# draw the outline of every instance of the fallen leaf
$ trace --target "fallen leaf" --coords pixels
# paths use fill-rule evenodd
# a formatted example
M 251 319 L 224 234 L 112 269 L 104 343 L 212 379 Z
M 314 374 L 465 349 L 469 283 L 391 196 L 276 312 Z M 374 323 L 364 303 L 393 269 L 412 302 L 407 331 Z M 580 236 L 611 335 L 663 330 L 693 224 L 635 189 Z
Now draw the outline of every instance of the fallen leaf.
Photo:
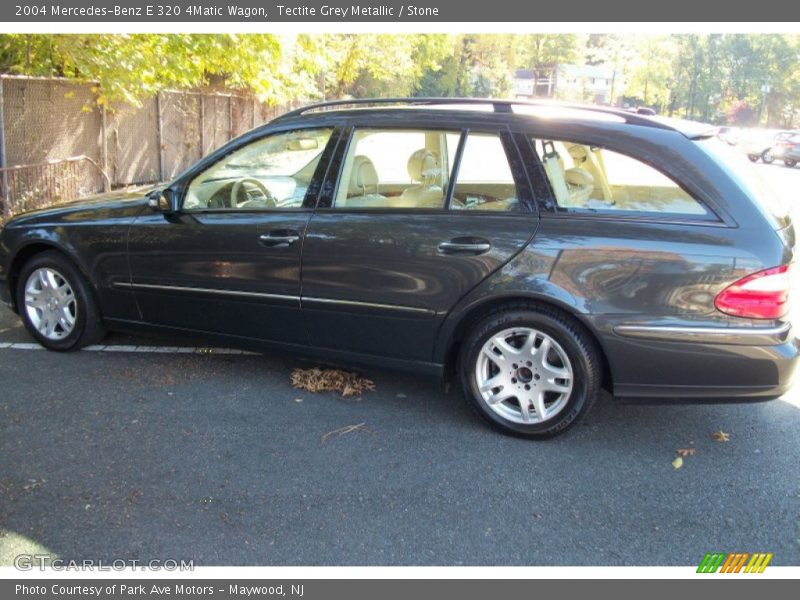
M 343 435 L 357 431 L 371 431 L 366 427 L 366 423 L 361 423 L 347 426 L 325 433 L 321 438 L 321 443 L 325 443 L 330 437 Z
M 693 456 L 695 453 L 695 448 L 689 447 L 685 448 L 680 448 L 676 451 L 678 455 L 678 456 L 683 457 Z
M 339 391 L 344 397 L 361 395 L 366 391 L 372 391 L 376 388 L 374 382 L 357 374 L 337 369 L 322 369 L 317 367 L 308 369 L 294 369 L 291 375 L 291 382 L 294 387 L 312 392 L 331 391 Z
M 683 459 L 679 456 L 672 461 L 672 466 L 676 469 L 680 469 L 683 465 Z
M 720 442 L 726 442 L 730 441 L 730 434 L 726 433 L 721 430 L 712 433 L 712 437 L 715 441 Z
M 29 479 L 27 483 L 22 486 L 23 490 L 27 492 L 33 491 L 40 487 L 45 480 Z

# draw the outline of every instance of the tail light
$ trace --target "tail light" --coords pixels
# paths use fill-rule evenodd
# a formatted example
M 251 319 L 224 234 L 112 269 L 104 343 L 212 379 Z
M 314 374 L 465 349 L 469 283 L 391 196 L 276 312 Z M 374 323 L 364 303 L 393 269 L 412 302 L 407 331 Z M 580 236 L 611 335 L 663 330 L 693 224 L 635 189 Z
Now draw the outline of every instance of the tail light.
M 735 282 L 720 293 L 715 300 L 715 306 L 720 311 L 733 316 L 758 319 L 776 319 L 785 315 L 789 310 L 789 298 L 791 286 L 790 277 L 790 265 L 767 269 L 747 276 Z

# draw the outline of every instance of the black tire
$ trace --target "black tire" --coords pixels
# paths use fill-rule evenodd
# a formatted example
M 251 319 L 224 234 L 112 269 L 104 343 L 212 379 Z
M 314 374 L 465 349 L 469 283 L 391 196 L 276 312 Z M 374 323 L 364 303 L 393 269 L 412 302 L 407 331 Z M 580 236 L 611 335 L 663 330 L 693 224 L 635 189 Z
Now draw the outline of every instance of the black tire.
M 785 166 L 791 168 L 795 167 L 797 163 L 797 161 L 795 160 L 787 159 L 783 161 Z
M 562 312 L 547 305 L 531 305 L 507 306 L 492 312 L 474 325 L 461 346 L 458 366 L 460 381 L 465 398 L 475 411 L 489 424 L 504 433 L 531 439 L 547 438 L 564 432 L 586 414 L 599 396 L 602 377 L 602 367 L 601 352 L 593 338 L 579 322 Z M 476 365 L 484 344 L 497 333 L 516 326 L 530 328 L 548 335 L 561 346 L 572 366 L 573 378 L 573 387 L 562 409 L 552 417 L 536 423 L 519 423 L 503 418 L 484 401 L 479 390 L 476 375 Z
M 106 331 L 91 286 L 76 266 L 66 257 L 58 251 L 47 251 L 34 256 L 23 265 L 16 286 L 16 299 L 22 321 L 30 334 L 43 346 L 49 350 L 65 352 L 74 351 L 95 343 L 104 337 Z M 40 268 L 48 268 L 57 272 L 72 288 L 75 299 L 75 318 L 74 325 L 70 333 L 61 339 L 56 340 L 47 338 L 34 326 L 26 309 L 25 296 L 25 286 L 31 274 Z
M 763 162 L 767 164 L 771 164 L 774 160 L 774 157 L 771 152 L 771 148 L 766 150 L 761 153 L 761 158 Z
M 749 160 L 754 163 L 758 161 L 759 159 L 759 155 L 749 154 L 747 155 Z

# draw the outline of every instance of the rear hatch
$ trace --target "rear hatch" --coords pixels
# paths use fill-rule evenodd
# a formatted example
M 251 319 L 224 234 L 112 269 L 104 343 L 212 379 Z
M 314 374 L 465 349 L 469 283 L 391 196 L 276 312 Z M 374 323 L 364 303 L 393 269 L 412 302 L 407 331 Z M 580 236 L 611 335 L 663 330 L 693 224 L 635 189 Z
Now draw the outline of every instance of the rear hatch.
M 744 154 L 713 138 L 703 138 L 695 140 L 701 148 L 723 165 L 728 173 L 753 200 L 760 211 L 771 224 L 776 231 L 781 232 L 789 247 L 794 248 L 795 244 L 795 238 L 793 220 L 788 199 L 767 180 L 759 171 L 765 167 L 753 165 L 747 161 Z
M 796 265 L 798 250 L 792 212 L 786 195 L 775 188 L 762 174 L 762 170 L 772 168 L 751 164 L 742 153 L 715 139 L 704 137 L 695 140 L 705 151 L 723 165 L 728 173 L 753 201 L 755 205 L 779 236 L 786 250 L 782 264 L 768 265 L 767 269 L 750 275 L 733 284 L 717 298 L 716 305 L 719 310 L 728 314 L 759 319 L 771 319 L 782 318 L 797 322 L 797 306 L 786 315 L 786 307 L 792 307 L 789 298 L 798 292 L 797 278 L 800 273 Z

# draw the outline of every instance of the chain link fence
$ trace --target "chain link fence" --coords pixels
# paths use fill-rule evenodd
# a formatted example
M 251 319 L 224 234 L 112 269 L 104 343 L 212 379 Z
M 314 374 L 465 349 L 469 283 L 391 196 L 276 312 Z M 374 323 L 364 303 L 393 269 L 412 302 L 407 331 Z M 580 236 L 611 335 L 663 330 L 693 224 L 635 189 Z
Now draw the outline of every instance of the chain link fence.
M 0 198 L 4 217 L 29 209 L 83 197 L 114 188 L 169 180 L 220 145 L 298 105 L 271 107 L 246 94 L 217 91 L 165 91 L 143 101 L 140 107 L 116 102 L 107 107 L 97 106 L 97 85 L 62 79 L 0 76 Z

